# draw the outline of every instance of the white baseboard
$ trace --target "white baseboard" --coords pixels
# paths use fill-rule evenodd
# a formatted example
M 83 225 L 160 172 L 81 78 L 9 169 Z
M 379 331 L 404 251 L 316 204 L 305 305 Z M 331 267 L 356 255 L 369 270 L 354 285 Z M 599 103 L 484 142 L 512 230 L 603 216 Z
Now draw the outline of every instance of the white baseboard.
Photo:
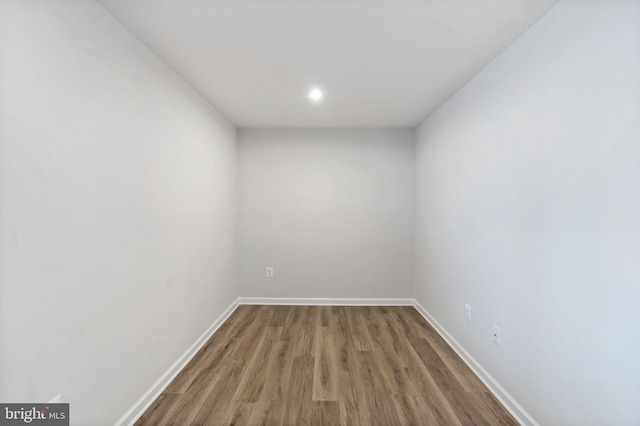
M 62 398 L 62 394 L 59 394 L 54 397 L 54 398 L 47 402 L 51 404 L 56 403 L 61 403 L 63 402 Z
M 228 318 L 235 310 L 239 304 L 239 299 L 236 299 L 195 342 L 154 384 L 116 423 L 115 426 L 129 426 L 134 424 L 151 405 L 197 353 L 217 330 Z
M 325 306 L 414 306 L 414 299 L 406 298 L 282 298 L 260 297 L 239 297 L 239 304 L 244 305 L 302 305 Z
M 417 300 L 414 300 L 414 306 L 418 311 L 432 326 L 484 384 L 498 400 L 522 426 L 540 426 L 535 420 L 482 366 L 482 365 L 467 352 L 461 344 L 457 342 L 449 332 L 440 324 L 431 315 Z

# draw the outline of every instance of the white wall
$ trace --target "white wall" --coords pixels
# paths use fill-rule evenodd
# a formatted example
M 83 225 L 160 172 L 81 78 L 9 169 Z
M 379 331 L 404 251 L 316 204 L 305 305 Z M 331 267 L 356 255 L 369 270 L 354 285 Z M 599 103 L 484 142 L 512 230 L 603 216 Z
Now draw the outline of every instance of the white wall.
M 563 1 L 421 125 L 417 132 L 417 222 L 416 295 L 419 302 L 472 354 L 541 425 L 631 425 L 640 423 L 640 308 L 640 140 L 640 1 Z M 491 324 L 502 327 L 502 347 L 491 342 Z M 464 302 L 472 304 L 472 322 L 464 320 Z
M 238 238 L 239 283 L 241 295 L 257 297 L 376 298 L 411 297 L 413 288 L 414 130 L 239 130 L 238 197 L 239 201 Z M 275 267 L 275 277 L 266 279 L 264 271 L 267 266 Z
M 94 1 L 58 0 L 0 0 L 0 348 L 0 402 L 48 401 L 60 392 L 71 405 L 72 425 L 107 425 L 116 421 L 235 299 L 233 246 L 235 235 L 235 129 Z

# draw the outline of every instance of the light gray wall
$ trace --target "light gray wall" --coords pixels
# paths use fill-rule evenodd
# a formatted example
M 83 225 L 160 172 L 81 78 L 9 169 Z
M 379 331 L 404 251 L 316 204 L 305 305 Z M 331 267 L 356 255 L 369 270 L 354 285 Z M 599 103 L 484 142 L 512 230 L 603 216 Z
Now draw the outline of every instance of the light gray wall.
M 239 201 L 238 236 L 239 283 L 241 295 L 258 297 L 379 298 L 411 297 L 413 289 L 414 130 L 239 130 L 238 197 Z M 275 267 L 275 277 L 266 279 L 264 271 L 267 266 Z
M 563 1 L 421 125 L 417 132 L 417 191 L 416 298 L 542 425 L 631 425 L 640 423 L 640 311 L 637 307 L 640 290 L 640 1 Z M 492 323 L 502 327 L 502 347 L 491 340 Z M 472 304 L 472 322 L 464 319 L 464 302 Z
M 238 295 L 234 282 L 235 196 L 235 129 L 94 1 L 1 0 L 0 9 L 0 402 L 48 401 L 60 392 L 71 405 L 72 425 L 112 425 L 208 327 Z

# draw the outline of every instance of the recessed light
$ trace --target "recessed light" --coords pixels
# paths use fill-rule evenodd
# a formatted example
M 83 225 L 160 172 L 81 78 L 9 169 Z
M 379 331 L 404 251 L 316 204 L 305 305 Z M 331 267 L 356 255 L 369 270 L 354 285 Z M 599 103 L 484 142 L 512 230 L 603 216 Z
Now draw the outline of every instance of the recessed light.
M 314 89 L 309 92 L 309 96 L 312 100 L 316 101 L 320 100 L 323 97 L 323 93 L 318 89 Z

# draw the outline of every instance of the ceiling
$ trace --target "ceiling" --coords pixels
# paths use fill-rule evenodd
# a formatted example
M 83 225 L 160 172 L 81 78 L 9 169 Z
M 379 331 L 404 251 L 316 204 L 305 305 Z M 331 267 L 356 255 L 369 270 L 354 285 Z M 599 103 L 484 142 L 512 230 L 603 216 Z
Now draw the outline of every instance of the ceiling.
M 467 82 L 555 4 L 557 0 L 99 0 L 106 9 L 197 90 L 238 127 L 415 127 Z M 325 92 L 321 101 L 313 102 L 307 96 L 314 86 Z

